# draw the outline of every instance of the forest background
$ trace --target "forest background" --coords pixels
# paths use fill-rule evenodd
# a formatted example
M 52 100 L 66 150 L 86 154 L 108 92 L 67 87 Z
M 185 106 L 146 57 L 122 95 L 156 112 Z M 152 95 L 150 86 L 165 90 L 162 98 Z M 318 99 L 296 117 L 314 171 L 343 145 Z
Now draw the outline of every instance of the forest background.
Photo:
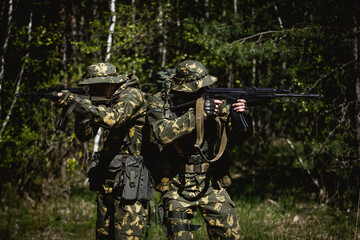
M 64 133 L 56 128 L 61 113 L 49 100 L 17 99 L 14 94 L 60 84 L 72 88 L 82 78 L 86 65 L 107 61 L 113 63 L 120 74 L 135 73 L 140 80 L 142 89 L 148 96 L 156 91 L 156 74 L 163 66 L 172 68 L 185 59 L 199 60 L 208 68 L 211 75 L 217 76 L 219 87 L 234 87 L 251 86 L 287 89 L 300 93 L 307 91 L 325 95 L 321 100 L 298 99 L 280 100 L 249 109 L 255 129 L 253 138 L 241 145 L 230 144 L 231 170 L 233 185 L 228 189 L 237 205 L 241 220 L 242 231 L 245 239 L 359 239 L 358 226 L 359 211 L 360 119 L 359 30 L 360 4 L 355 0 L 283 1 L 234 0 L 228 1 L 202 0 L 181 1 L 177 0 L 128 0 L 124 1 L 106 0 L 8 0 L 0 2 L 0 144 L 0 197 L 1 201 L 0 234 L 1 239 L 78 239 L 93 238 L 96 213 L 95 206 L 95 195 L 87 190 L 86 173 L 90 157 L 94 149 L 94 142 L 80 143 L 74 135 L 74 121 L 72 117 Z M 160 227 L 153 222 L 151 239 L 160 239 L 164 237 Z M 206 239 L 206 231 L 204 226 L 197 236 Z

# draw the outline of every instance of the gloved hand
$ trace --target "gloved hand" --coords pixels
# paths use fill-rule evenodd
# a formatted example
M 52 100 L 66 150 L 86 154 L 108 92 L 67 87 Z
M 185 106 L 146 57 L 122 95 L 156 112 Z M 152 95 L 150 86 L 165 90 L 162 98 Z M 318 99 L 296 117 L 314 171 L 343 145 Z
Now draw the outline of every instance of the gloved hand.
M 204 102 L 204 110 L 207 116 L 216 116 L 218 113 L 219 105 L 223 103 L 221 100 L 213 99 L 206 99 Z

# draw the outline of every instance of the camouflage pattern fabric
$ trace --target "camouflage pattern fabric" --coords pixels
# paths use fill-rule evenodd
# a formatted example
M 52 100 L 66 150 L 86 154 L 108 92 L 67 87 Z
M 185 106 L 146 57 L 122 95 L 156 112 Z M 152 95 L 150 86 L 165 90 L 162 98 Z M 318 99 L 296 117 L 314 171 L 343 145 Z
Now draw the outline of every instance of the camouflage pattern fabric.
M 75 129 L 77 138 L 82 141 L 87 141 L 95 136 L 99 127 L 103 127 L 105 139 L 104 144 L 104 150 L 120 154 L 131 155 L 140 155 L 142 135 L 142 129 L 144 124 L 146 111 L 146 102 L 143 94 L 138 88 L 128 87 L 137 84 L 137 80 L 132 80 L 125 83 L 116 91 L 111 99 L 111 105 L 109 106 L 102 105 L 98 106 L 93 105 L 89 99 L 82 99 L 73 94 L 68 97 L 76 102 L 88 112 L 88 114 L 84 116 L 76 116 L 76 122 Z M 125 137 L 130 143 L 125 144 L 123 141 Z M 134 148 L 133 152 L 129 152 L 129 147 Z
M 204 87 L 208 87 L 216 82 L 216 78 L 209 76 L 205 67 L 198 61 L 186 60 L 177 66 L 174 74 L 166 74 L 167 78 L 162 79 L 166 88 L 161 90 L 149 99 L 147 117 L 150 142 L 159 148 L 155 159 L 151 159 L 154 166 L 160 165 L 159 172 L 154 171 L 158 183 L 157 189 L 163 193 L 162 199 L 164 204 L 166 220 L 165 222 L 166 228 L 169 233 L 168 239 L 192 239 L 193 235 L 190 229 L 196 230 L 196 226 L 190 225 L 191 219 L 186 216 L 194 216 L 198 207 L 206 223 L 210 239 L 240 239 L 239 221 L 234 204 L 224 187 L 229 185 L 228 168 L 227 158 L 223 156 L 217 162 L 209 163 L 208 170 L 204 165 L 204 161 L 194 147 L 196 139 L 195 122 L 195 111 L 193 107 L 186 109 L 178 109 L 169 113 L 171 104 L 170 96 L 178 92 L 195 93 Z M 219 139 L 221 126 L 225 126 L 227 133 L 232 136 L 240 133 L 232 133 L 235 129 L 229 120 L 230 109 L 225 103 L 220 106 L 217 116 L 210 117 L 203 113 L 205 118 L 204 124 L 205 130 L 204 142 L 201 146 L 201 150 L 209 160 L 216 155 L 215 150 L 216 143 Z
M 137 87 L 139 82 L 137 78 L 129 75 L 122 84 L 111 97 L 109 105 L 94 105 L 89 99 L 81 99 L 77 95 L 65 92 L 63 93 L 66 97 L 62 99 L 62 106 L 66 106 L 69 104 L 77 104 L 77 108 L 81 108 L 82 114 L 76 114 L 75 129 L 77 138 L 82 141 L 88 141 L 95 136 L 100 126 L 104 128 L 104 144 L 103 151 L 110 154 L 135 155 L 140 155 L 142 138 L 142 131 L 145 121 L 145 117 L 147 104 L 143 94 Z M 121 192 L 114 192 L 112 188 L 104 183 L 103 188 L 99 192 L 97 200 L 97 210 L 96 239 L 142 239 L 144 232 L 144 228 L 147 212 L 145 204 L 138 201 L 126 201 L 121 198 Z M 92 80 L 96 81 L 100 79 L 99 75 L 95 76 L 90 76 Z M 117 80 L 117 76 L 111 76 L 109 81 Z M 110 72 L 105 70 L 104 77 Z M 83 81 L 82 84 L 91 84 Z
M 187 135 L 195 130 L 195 112 L 193 108 L 185 113 L 174 120 L 172 119 L 161 119 L 161 121 L 156 121 L 158 117 L 154 117 L 151 113 L 150 116 L 149 114 L 151 131 L 150 133 L 151 141 L 158 143 L 160 146 L 168 144 L 179 138 Z M 161 96 L 161 93 L 157 93 L 151 97 L 149 101 L 149 110 L 156 109 L 163 109 L 164 103 Z M 169 128 L 172 131 L 168 131 Z M 162 113 L 159 114 L 162 116 Z
M 122 83 L 126 81 L 126 75 L 119 75 L 116 73 L 116 69 L 114 65 L 109 63 L 96 63 L 98 64 L 94 64 L 87 67 L 87 73 L 84 78 L 83 80 L 78 83 L 79 86 L 103 83 Z
M 96 234 L 96 240 L 113 240 L 117 239 L 121 240 L 125 239 L 130 240 L 138 240 L 143 238 L 144 231 L 147 213 L 146 204 L 136 200 L 132 201 L 126 201 L 121 199 L 117 194 L 105 193 L 104 191 L 100 191 L 97 198 L 97 211 Z
M 195 108 L 189 108 L 186 112 L 174 119 L 168 119 L 164 118 L 164 112 L 158 112 L 158 110 L 163 111 L 165 103 L 162 96 L 162 93 L 158 92 L 152 96 L 149 100 L 148 105 L 148 117 L 151 129 L 150 133 L 150 137 L 151 141 L 158 144 L 162 149 L 162 146 L 172 143 L 176 140 L 184 137 L 195 132 Z M 218 118 L 222 121 L 226 121 L 229 113 L 229 107 L 225 103 L 220 106 L 218 114 Z M 226 124 L 230 127 L 229 123 Z M 192 148 L 192 154 L 194 151 Z M 154 111 L 152 110 L 157 109 Z
M 199 200 L 193 201 L 187 199 L 181 196 L 196 197 L 204 188 L 206 174 L 181 175 L 177 174 L 170 176 L 171 189 L 163 196 L 166 211 L 185 211 L 191 214 L 195 214 L 197 206 L 202 213 L 207 226 L 208 232 L 211 239 L 240 239 L 238 219 L 234 205 L 225 189 L 220 187 L 215 181 L 216 188 L 211 182 L 205 194 Z M 159 109 L 163 109 L 164 103 L 160 93 L 156 93 L 149 101 L 148 119 L 150 127 L 150 138 L 152 142 L 157 144 L 161 150 L 160 157 L 157 161 L 163 161 L 163 165 L 170 164 L 171 168 L 181 172 L 185 164 L 189 159 L 185 157 L 197 154 L 193 146 L 196 138 L 195 131 L 195 112 L 193 108 L 189 109 L 177 118 L 169 119 L 164 119 L 164 112 L 160 112 Z M 207 123 L 206 140 L 201 149 L 209 154 L 214 151 L 208 147 L 213 146 L 218 134 L 217 129 L 216 121 L 210 121 Z M 192 238 L 192 233 L 188 231 L 182 231 L 178 232 L 173 232 L 168 239 L 188 239 Z M 190 223 L 190 219 L 172 219 L 167 222 L 167 226 L 176 225 L 180 225 L 183 223 Z M 220 109 L 221 121 L 226 121 L 228 113 L 228 107 Z M 174 145 L 179 145 L 184 156 L 180 156 L 179 152 Z M 210 127 L 212 122 L 214 127 Z M 182 192 L 182 196 L 178 192 Z
M 187 60 L 180 63 L 176 68 L 176 73 L 174 78 L 176 85 L 172 87 L 172 91 L 187 92 L 194 92 L 198 90 L 203 87 L 211 85 L 217 81 L 216 77 L 208 75 L 206 68 L 200 62 L 191 60 Z
M 208 234 L 210 239 L 240 239 L 239 221 L 235 206 L 233 202 L 225 189 L 221 187 L 216 183 L 213 185 L 211 180 L 206 190 L 205 182 L 206 177 L 205 174 L 200 174 L 186 177 L 185 176 L 183 188 L 179 176 L 173 178 L 170 190 L 163 196 L 163 200 L 166 210 L 171 211 L 176 211 L 185 212 L 193 216 L 196 214 L 196 209 L 198 207 L 206 223 Z M 193 233 L 189 231 L 172 232 L 168 237 L 168 239 L 193 239 Z M 168 218 L 166 224 L 169 225 L 175 225 L 190 224 L 190 219 L 172 218 Z M 189 201 L 188 198 L 192 198 L 199 195 L 205 188 L 205 192 L 201 198 L 194 201 Z

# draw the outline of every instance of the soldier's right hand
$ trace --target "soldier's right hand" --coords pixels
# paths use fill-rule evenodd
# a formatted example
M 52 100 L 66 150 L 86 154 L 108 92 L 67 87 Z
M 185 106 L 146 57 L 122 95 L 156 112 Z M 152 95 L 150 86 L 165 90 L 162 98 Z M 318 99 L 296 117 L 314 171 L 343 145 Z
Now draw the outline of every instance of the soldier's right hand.
M 220 100 L 214 99 L 206 99 L 204 103 L 204 110 L 208 117 L 209 116 L 216 116 L 218 113 L 219 105 L 223 104 L 224 103 Z

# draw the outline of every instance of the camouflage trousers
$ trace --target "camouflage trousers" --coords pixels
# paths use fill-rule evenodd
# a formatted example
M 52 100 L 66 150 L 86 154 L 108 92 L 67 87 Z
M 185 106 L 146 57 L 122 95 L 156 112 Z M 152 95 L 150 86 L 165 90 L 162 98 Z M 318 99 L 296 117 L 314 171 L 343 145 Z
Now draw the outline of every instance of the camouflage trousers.
M 112 193 L 105 193 L 104 191 L 100 191 L 97 198 L 97 210 L 96 233 L 96 240 L 120 240 L 126 239 L 131 240 L 142 239 L 144 235 L 144 229 L 146 222 L 147 213 L 146 204 L 136 200 L 130 201 L 124 200 Z
M 180 181 L 178 177 L 174 178 L 171 184 L 170 190 L 163 195 L 163 200 L 165 211 L 168 211 L 169 216 L 166 221 L 167 230 L 172 228 L 170 226 L 191 224 L 191 218 L 173 218 L 169 212 L 184 212 L 193 217 L 196 213 L 196 209 L 199 208 L 207 227 L 207 231 L 210 239 L 241 239 L 239 225 L 238 217 L 235 206 L 229 195 L 225 189 L 215 182 L 214 184 L 209 180 L 205 180 L 205 175 L 197 175 L 192 177 L 186 178 Z M 170 231 L 167 239 L 193 239 L 193 235 L 191 231 L 186 230 L 182 231 Z

